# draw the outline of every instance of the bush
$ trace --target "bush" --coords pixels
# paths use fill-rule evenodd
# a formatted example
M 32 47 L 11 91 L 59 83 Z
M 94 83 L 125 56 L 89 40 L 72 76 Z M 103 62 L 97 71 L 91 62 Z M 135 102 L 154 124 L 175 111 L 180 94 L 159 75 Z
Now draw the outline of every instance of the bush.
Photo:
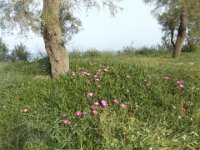
M 145 46 L 140 48 L 136 48 L 132 45 L 134 44 L 132 42 L 129 46 L 123 47 L 123 50 L 118 52 L 118 55 L 133 55 L 137 54 L 142 55 L 148 55 L 146 56 L 153 55 L 157 55 L 155 56 L 169 52 L 169 50 L 163 45 L 159 45 L 148 47 Z
M 73 49 L 73 51 L 69 53 L 69 57 L 78 58 L 76 57 L 81 57 L 82 55 L 81 51 L 77 49 Z
M 200 43 L 196 42 L 197 43 L 189 43 L 191 44 L 188 43 L 183 46 L 182 51 L 183 52 L 198 52 L 200 49 Z
M 38 60 L 38 64 L 39 63 L 41 67 L 43 72 L 46 74 L 51 75 L 51 67 L 50 60 L 48 56 L 44 56 L 44 57 Z
M 28 53 L 27 47 L 21 43 L 21 44 L 15 46 L 15 47 L 10 56 L 11 61 L 14 62 L 21 62 L 21 61 L 25 62 L 29 61 L 31 55 L 29 51 Z
M 134 48 L 133 43 L 133 41 L 129 46 L 123 47 L 123 48 L 122 52 L 118 53 L 119 54 L 126 55 L 135 54 L 136 49 Z
M 147 56 L 162 56 L 162 55 L 170 52 L 168 51 L 170 50 L 162 49 L 162 47 L 158 46 L 154 46 L 150 47 L 143 47 L 137 50 L 136 53 L 137 54 Z
M 86 52 L 84 52 L 83 56 L 86 57 L 100 57 L 101 56 L 101 52 L 95 49 L 91 49 L 87 50 Z
M 6 45 L 2 40 L 0 37 L 0 62 L 3 61 L 7 61 L 8 57 L 8 53 L 9 51 Z

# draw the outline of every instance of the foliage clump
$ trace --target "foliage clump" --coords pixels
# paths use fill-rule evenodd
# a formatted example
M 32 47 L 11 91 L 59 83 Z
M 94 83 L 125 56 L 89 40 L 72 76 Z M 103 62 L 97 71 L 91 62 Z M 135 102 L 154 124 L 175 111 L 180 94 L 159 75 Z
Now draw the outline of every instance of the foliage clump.
M 13 49 L 10 56 L 11 62 L 21 62 L 21 61 L 25 62 L 29 61 L 31 55 L 29 51 L 28 51 L 26 46 L 21 43 L 21 44 L 15 46 L 14 49 L 14 51 Z

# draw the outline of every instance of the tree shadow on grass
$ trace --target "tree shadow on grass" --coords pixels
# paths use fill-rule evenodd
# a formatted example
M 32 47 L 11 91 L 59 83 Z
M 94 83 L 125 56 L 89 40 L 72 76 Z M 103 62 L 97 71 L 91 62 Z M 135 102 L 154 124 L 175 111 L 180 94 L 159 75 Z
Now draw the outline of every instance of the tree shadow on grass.
M 46 149 L 52 149 L 50 148 L 54 146 L 52 139 L 45 134 L 45 131 L 41 130 L 37 128 L 32 128 L 25 126 L 27 125 L 23 125 L 16 128 L 15 128 L 9 132 L 9 130 L 6 134 L 5 140 L 4 138 L 3 140 L 2 149 L 5 150 L 22 150 L 27 148 L 26 145 L 30 140 L 36 140 L 37 142 L 35 143 L 31 143 L 34 147 L 38 147 L 37 146 L 39 140 L 40 145 L 42 146 L 41 148 L 45 150 Z

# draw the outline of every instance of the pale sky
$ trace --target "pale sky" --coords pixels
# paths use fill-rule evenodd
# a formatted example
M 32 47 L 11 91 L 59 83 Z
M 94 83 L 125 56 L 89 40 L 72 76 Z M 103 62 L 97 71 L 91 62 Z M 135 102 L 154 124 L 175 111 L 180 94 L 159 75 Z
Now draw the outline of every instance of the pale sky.
M 99 11 L 95 10 L 91 10 L 87 12 L 78 12 L 77 15 L 82 20 L 83 30 L 78 33 L 73 39 L 67 47 L 71 50 L 74 49 L 84 50 L 92 48 L 95 48 L 99 50 L 120 50 L 124 47 L 130 45 L 131 41 L 135 47 L 150 46 L 160 43 L 162 34 L 160 28 L 160 27 L 157 23 L 156 19 L 152 16 L 151 12 L 151 8 L 143 3 L 143 0 L 128 0 L 120 4 L 125 9 L 119 12 L 118 12 L 116 16 L 114 17 L 111 16 L 108 10 L 103 10 Z M 29 34 L 31 35 L 27 38 L 23 38 L 16 35 L 14 36 L 9 36 L 3 35 L 2 37 L 4 41 L 11 49 L 17 44 L 21 42 L 27 46 L 30 51 L 34 52 L 44 48 L 44 44 L 42 38 L 33 34 Z

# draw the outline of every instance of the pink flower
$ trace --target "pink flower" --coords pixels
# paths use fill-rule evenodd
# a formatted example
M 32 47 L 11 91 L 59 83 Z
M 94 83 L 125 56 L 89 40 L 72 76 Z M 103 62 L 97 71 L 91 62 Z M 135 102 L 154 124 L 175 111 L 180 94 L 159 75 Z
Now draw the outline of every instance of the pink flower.
M 66 124 L 70 124 L 72 122 L 69 120 L 63 120 L 63 123 Z
M 79 117 L 83 114 L 79 111 L 76 111 L 75 114 L 78 118 Z
M 181 89 L 184 89 L 185 87 L 185 85 L 181 84 L 180 84 L 177 86 Z
M 94 110 L 92 111 L 93 115 L 97 115 L 98 113 L 98 111 L 96 110 Z
M 95 95 L 91 92 L 88 92 L 87 95 L 88 98 L 93 98 L 94 96 Z
M 98 78 L 98 75 L 94 75 L 94 78 Z
M 94 103 L 95 106 L 99 106 L 100 104 L 98 101 Z
M 127 107 L 125 103 L 124 103 L 120 105 L 122 106 L 121 107 L 124 109 L 126 109 L 126 107 Z
M 99 78 L 95 78 L 96 81 L 100 81 L 100 79 Z
M 165 81 L 170 80 L 170 77 L 169 76 L 165 76 L 164 75 L 163 80 L 167 80 Z
M 178 85 L 183 85 L 184 83 L 184 81 L 182 80 L 177 80 L 176 83 Z
M 113 102 L 115 104 L 119 104 L 119 100 L 118 99 L 114 99 Z
M 28 108 L 25 108 L 21 111 L 25 113 L 29 112 L 29 109 Z
M 100 102 L 102 107 L 108 107 L 108 102 L 104 100 L 100 100 L 102 101 Z
M 84 77 L 90 76 L 90 73 L 86 72 L 82 72 L 82 76 L 86 76 Z

